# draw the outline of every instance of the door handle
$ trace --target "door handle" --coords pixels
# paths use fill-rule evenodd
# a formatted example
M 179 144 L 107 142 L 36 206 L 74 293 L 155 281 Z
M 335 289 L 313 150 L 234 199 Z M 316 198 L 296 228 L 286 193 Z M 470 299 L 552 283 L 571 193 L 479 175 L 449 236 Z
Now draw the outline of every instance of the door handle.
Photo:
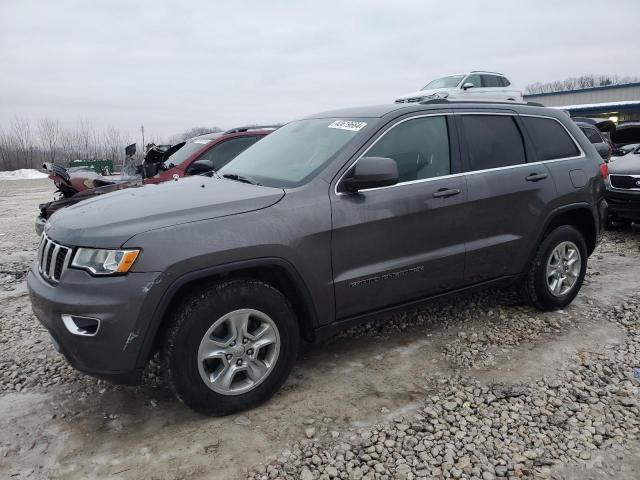
M 461 193 L 461 189 L 451 189 L 443 188 L 433 193 L 433 197 L 438 198 L 445 198 L 456 195 Z
M 537 174 L 539 173 L 535 173 L 528 175 L 526 178 L 527 181 L 536 182 L 547 178 L 549 176 L 545 173 L 543 173 Z

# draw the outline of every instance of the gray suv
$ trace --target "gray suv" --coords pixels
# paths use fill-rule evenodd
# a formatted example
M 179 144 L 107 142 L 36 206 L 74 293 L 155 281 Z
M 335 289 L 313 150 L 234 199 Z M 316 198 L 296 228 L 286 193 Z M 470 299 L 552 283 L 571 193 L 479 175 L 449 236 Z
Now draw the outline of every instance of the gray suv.
M 528 302 L 543 310 L 563 308 L 573 300 L 582 285 L 588 260 L 602 232 L 606 208 L 600 156 L 578 127 L 561 111 L 525 105 L 451 102 L 435 99 L 421 104 L 377 106 L 327 112 L 289 123 L 239 155 L 217 172 L 146 187 L 111 193 L 61 210 L 47 225 L 27 281 L 34 312 L 52 336 L 56 346 L 76 369 L 113 382 L 132 384 L 140 382 L 145 364 L 160 351 L 169 381 L 178 397 L 195 411 L 220 416 L 250 407 L 267 399 L 284 383 L 296 359 L 301 341 L 319 341 L 348 326 L 402 309 L 413 308 L 430 299 L 480 288 L 517 284 Z

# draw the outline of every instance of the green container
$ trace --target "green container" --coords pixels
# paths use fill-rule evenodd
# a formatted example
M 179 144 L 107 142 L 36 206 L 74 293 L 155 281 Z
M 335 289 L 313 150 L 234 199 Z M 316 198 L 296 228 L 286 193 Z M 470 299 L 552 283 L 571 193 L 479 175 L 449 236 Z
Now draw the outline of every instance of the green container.
M 110 175 L 114 170 L 113 161 L 108 159 L 82 160 L 78 159 L 70 162 L 69 164 L 69 168 L 81 167 L 85 167 L 90 169 L 99 174 Z

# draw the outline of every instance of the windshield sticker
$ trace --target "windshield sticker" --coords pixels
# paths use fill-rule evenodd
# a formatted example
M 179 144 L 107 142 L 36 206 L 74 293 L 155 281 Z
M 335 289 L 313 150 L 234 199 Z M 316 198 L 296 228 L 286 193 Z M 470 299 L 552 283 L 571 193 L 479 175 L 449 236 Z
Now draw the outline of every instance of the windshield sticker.
M 362 122 L 343 120 L 336 120 L 327 127 L 332 128 L 352 131 L 356 132 L 360 130 L 368 124 L 366 122 Z
M 195 140 L 191 143 L 200 144 L 206 144 L 211 142 L 211 139 L 197 139 L 199 140 Z

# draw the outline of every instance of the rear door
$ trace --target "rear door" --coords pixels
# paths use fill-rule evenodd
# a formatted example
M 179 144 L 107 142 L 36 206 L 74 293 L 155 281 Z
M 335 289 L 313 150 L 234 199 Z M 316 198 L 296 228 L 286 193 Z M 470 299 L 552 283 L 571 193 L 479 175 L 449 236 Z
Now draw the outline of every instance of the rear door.
M 459 146 L 455 128 L 451 115 L 441 114 L 408 117 L 399 120 L 380 135 L 363 155 L 388 157 L 396 161 L 401 181 L 395 186 L 366 190 L 356 193 L 341 193 L 339 183 L 332 185 L 331 196 L 333 226 L 332 239 L 332 257 L 337 318 L 342 318 L 419 298 L 461 286 L 463 279 L 464 257 L 464 234 L 467 222 L 465 206 L 467 199 L 466 181 L 460 170 Z
M 554 183 L 546 166 L 536 161 L 529 141 L 517 116 L 512 113 L 473 113 L 455 115 L 461 132 L 464 166 L 467 176 L 469 223 L 467 233 L 465 272 L 465 284 L 472 284 L 503 276 L 513 275 L 521 272 L 536 241 L 550 203 L 556 196 Z

